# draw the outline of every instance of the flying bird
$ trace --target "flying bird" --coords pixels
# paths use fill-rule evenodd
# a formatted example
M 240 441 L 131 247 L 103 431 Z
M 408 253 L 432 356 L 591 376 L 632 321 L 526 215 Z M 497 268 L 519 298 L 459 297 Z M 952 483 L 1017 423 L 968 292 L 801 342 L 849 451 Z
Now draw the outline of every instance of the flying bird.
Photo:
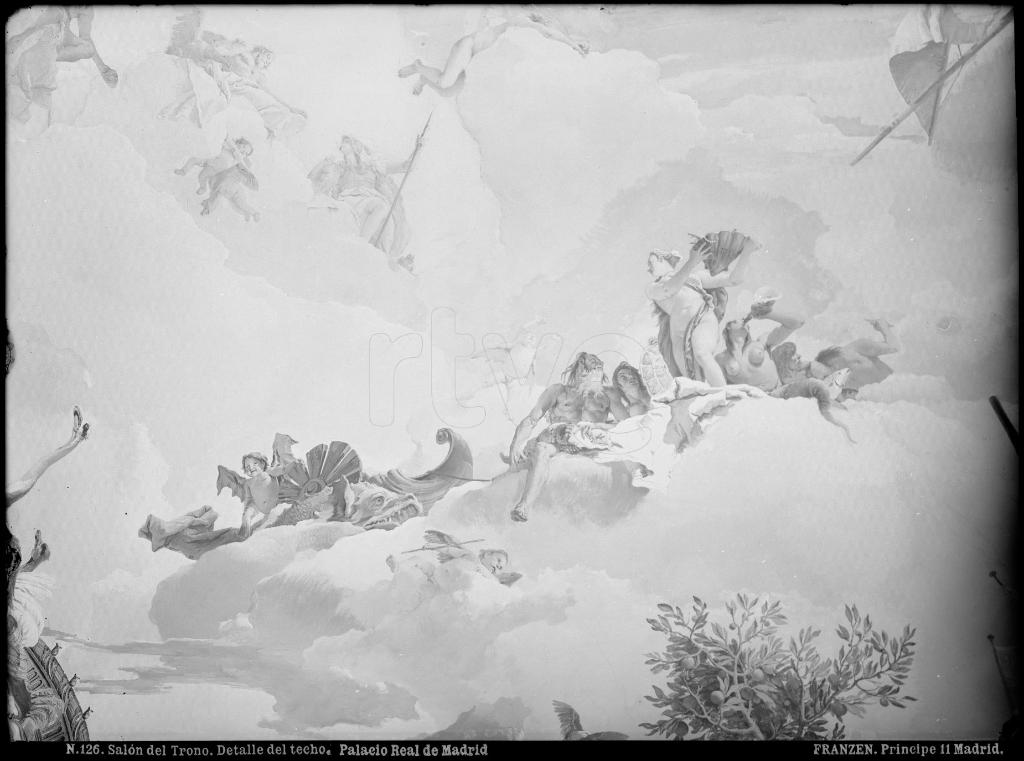
M 552 705 L 560 722 L 563 740 L 629 740 L 628 736 L 619 732 L 603 732 L 587 733 L 582 728 L 579 714 L 567 703 L 555 700 Z

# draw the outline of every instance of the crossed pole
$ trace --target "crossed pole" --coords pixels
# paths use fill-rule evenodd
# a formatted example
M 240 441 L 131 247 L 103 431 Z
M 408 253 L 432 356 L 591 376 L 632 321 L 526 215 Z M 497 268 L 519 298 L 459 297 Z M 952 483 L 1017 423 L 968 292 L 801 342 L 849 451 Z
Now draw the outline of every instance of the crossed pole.
M 966 54 L 946 70 L 909 105 L 907 109 L 898 116 L 851 162 L 851 166 L 855 165 L 869 153 L 907 118 L 916 111 L 917 107 L 945 81 L 963 66 L 1004 28 L 1013 20 L 1013 10 L 1011 9 L 1000 20 L 996 27 L 981 40 Z

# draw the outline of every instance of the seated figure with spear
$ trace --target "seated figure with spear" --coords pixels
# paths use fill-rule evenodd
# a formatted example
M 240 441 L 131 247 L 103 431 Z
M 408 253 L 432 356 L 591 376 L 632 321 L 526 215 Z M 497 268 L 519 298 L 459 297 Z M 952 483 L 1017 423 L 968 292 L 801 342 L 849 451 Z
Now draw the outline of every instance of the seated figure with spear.
M 315 192 L 334 201 L 343 202 L 353 215 L 361 236 L 386 254 L 392 266 L 402 266 L 411 271 L 412 257 L 405 253 L 409 235 L 401 193 L 416 156 L 422 146 L 426 125 L 417 140 L 410 158 L 403 162 L 385 164 L 377 159 L 363 142 L 349 135 L 342 136 L 337 155 L 325 158 L 307 174 Z M 390 175 L 400 173 L 405 175 L 397 187 Z M 336 210 L 337 206 L 326 206 L 330 210 Z

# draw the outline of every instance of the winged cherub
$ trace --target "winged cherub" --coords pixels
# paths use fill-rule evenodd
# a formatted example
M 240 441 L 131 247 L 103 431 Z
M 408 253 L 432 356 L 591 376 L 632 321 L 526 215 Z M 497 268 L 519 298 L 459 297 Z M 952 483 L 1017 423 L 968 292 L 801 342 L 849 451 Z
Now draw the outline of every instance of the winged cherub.
M 241 500 L 244 506 L 240 533 L 245 537 L 250 536 L 254 530 L 273 526 L 290 505 L 280 500 L 280 478 L 284 476 L 295 459 L 290 450 L 291 445 L 297 443 L 289 436 L 280 433 L 274 439 L 274 458 L 272 463 L 262 453 L 254 451 L 242 456 L 243 475 L 223 466 L 218 466 L 217 492 L 229 487 L 234 496 Z

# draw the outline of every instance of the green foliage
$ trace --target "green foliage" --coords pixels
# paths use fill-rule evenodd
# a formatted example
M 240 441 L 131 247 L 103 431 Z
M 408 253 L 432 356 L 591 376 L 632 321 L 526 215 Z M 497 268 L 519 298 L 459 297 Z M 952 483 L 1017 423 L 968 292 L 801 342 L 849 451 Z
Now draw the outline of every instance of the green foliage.
M 846 623 L 835 630 L 843 643 L 835 657 L 823 659 L 814 642 L 822 631 L 808 626 L 785 644 L 777 629 L 787 622 L 779 602 L 759 602 L 759 598 L 740 594 L 726 605 L 728 624 L 710 621 L 707 604 L 696 596 L 689 612 L 664 603 L 658 605 L 659 616 L 647 620 L 653 629 L 666 635 L 669 644 L 663 653 L 649 653 L 646 661 L 654 674 L 665 673 L 668 681 L 664 688 L 655 685 L 646 699 L 663 712 L 661 720 L 640 724 L 651 735 L 659 734 L 674 739 L 842 739 L 845 735 L 845 716 L 863 716 L 869 704 L 902 708 L 915 698 L 900 694 L 913 662 L 915 630 L 907 626 L 899 638 L 873 630 L 869 615 L 862 618 L 855 606 L 845 608 Z

